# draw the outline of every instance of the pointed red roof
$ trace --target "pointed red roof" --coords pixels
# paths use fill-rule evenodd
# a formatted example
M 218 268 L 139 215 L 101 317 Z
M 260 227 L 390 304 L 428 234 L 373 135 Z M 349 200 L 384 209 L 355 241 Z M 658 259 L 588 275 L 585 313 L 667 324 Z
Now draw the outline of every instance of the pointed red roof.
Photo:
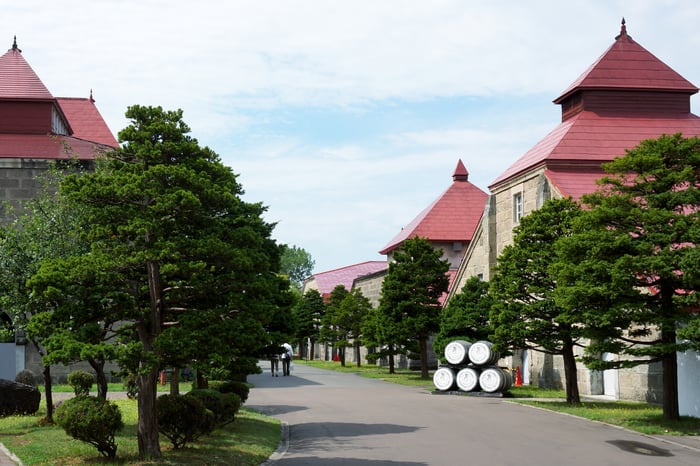
M 405 227 L 381 250 L 379 254 L 386 254 L 399 246 L 405 240 L 417 236 L 427 238 L 432 241 L 470 241 L 482 214 L 487 197 L 486 193 L 468 181 L 468 172 L 460 159 L 453 175 L 453 183 L 443 194 L 425 209 L 412 221 Z
M 492 191 L 496 186 L 525 172 L 541 167 L 549 168 L 545 174 L 563 195 L 578 196 L 595 190 L 595 180 L 603 175 L 599 164 L 624 155 L 625 151 L 636 146 L 643 140 L 680 132 L 687 136 L 700 135 L 700 118 L 690 112 L 690 98 L 698 89 L 634 41 L 627 34 L 623 19 L 622 30 L 612 46 L 554 102 L 570 107 L 563 115 L 563 121 L 552 131 L 503 172 L 489 187 Z
M 0 80 L 0 99 L 19 99 L 17 100 L 34 99 L 49 100 L 54 98 L 46 87 L 23 57 L 20 49 L 17 48 L 16 39 L 12 48 L 7 51 L 4 55 L 0 56 L 0 75 L 3 79 Z
M 696 87 L 667 65 L 627 35 L 626 26 L 623 18 L 620 33 L 613 44 L 576 80 L 553 102 L 559 104 L 567 97 L 578 90 L 585 89 L 600 89 L 659 90 L 694 93 L 698 91 Z

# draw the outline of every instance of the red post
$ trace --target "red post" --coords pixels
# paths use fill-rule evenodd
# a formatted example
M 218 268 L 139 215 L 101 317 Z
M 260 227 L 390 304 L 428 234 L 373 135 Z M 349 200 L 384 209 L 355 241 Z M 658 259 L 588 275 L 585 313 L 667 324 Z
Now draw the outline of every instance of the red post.
M 517 366 L 516 368 L 515 381 L 514 385 L 517 386 L 522 386 L 522 379 L 520 366 Z
M 161 385 L 165 385 L 166 383 L 166 374 L 165 370 L 164 370 L 160 372 L 160 383 Z

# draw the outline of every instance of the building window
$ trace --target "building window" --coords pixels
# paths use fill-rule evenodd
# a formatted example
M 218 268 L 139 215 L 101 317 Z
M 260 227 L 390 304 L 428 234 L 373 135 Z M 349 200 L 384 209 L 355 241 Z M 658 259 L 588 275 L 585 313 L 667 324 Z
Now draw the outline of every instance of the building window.
M 513 197 L 513 215 L 514 223 L 518 224 L 523 215 L 523 210 L 522 193 L 516 193 Z

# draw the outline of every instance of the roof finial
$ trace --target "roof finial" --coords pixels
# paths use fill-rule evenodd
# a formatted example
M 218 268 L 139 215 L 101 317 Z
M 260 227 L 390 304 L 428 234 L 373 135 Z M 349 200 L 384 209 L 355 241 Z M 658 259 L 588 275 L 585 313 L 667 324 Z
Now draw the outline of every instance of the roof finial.
M 624 16 L 621 21 L 621 26 L 620 33 L 615 39 L 617 40 L 621 38 L 625 39 L 629 37 L 627 34 L 626 27 L 626 22 L 624 18 Z
M 13 51 L 19 51 L 17 52 L 22 53 L 22 50 L 18 48 L 16 39 L 16 35 L 15 34 L 13 43 L 12 48 Z

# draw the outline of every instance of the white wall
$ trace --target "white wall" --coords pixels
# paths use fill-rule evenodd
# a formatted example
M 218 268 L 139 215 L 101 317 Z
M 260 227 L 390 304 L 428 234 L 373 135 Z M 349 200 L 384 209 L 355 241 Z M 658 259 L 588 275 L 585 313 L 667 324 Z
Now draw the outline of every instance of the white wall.
M 681 415 L 692 416 L 700 418 L 700 385 L 698 382 L 700 374 L 700 353 L 696 352 L 688 351 L 684 353 L 677 353 L 679 409 Z

